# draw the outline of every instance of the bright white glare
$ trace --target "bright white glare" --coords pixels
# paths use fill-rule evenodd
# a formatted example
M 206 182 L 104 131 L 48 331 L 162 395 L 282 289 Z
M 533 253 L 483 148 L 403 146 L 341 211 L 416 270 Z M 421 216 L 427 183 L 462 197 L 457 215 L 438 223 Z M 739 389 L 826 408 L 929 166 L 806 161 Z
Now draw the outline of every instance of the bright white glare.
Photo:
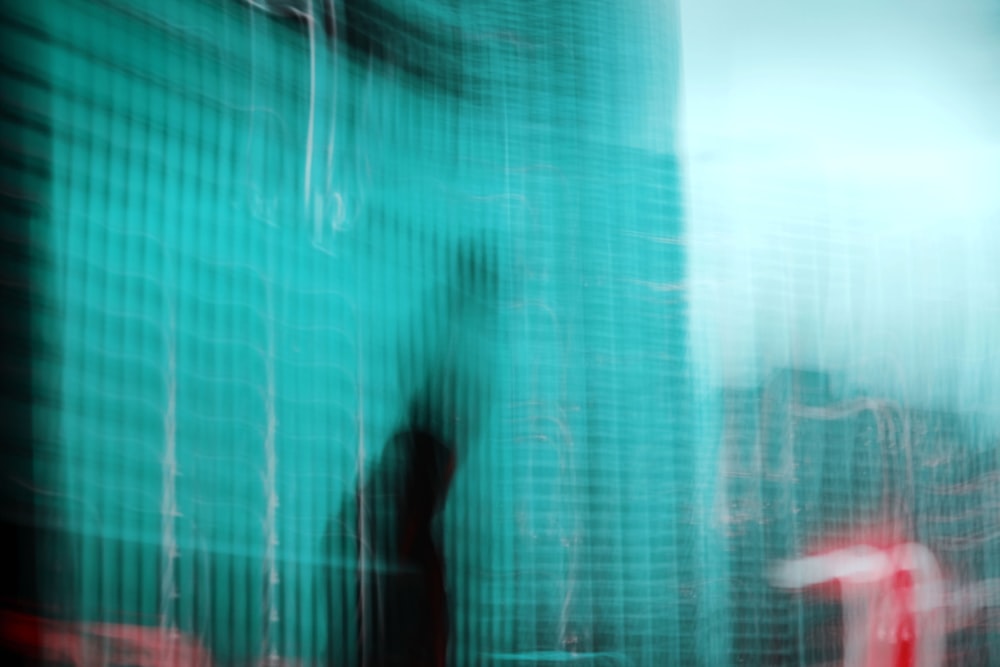
M 994 32 L 985 29 L 980 6 L 969 0 L 943 5 L 885 2 L 876 11 L 864 3 L 831 3 L 825 8 L 784 0 L 748 6 L 728 0 L 686 0 L 682 2 L 683 90 L 682 152 L 685 157 L 693 354 L 713 383 L 756 384 L 768 370 L 781 366 L 819 367 L 846 373 L 850 382 L 916 402 L 956 402 L 973 409 L 994 409 L 1000 400 L 1000 274 L 995 264 L 1000 238 L 1000 117 L 991 111 L 1000 103 L 1000 77 L 991 74 L 1000 57 Z

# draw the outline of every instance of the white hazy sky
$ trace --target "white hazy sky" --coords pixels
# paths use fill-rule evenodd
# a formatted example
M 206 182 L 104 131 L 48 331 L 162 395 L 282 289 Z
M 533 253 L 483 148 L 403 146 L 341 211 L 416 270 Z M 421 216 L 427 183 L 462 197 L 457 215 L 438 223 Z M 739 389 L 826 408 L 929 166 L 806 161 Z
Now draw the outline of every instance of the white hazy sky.
M 908 401 L 998 412 L 1000 404 L 1000 2 L 980 0 L 804 2 L 800 0 L 682 0 L 682 148 L 686 164 L 694 353 L 715 383 L 755 384 L 768 369 L 785 365 L 821 367 L 843 372 L 849 382 Z

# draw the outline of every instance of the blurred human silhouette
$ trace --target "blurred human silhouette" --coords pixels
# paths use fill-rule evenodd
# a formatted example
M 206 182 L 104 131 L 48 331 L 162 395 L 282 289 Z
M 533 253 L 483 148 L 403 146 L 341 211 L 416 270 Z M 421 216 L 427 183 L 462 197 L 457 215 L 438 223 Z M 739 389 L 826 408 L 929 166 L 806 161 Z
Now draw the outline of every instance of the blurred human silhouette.
M 416 568 L 418 578 L 412 587 L 401 587 L 395 608 L 385 615 L 399 625 L 389 630 L 404 636 L 408 627 L 413 633 L 412 642 L 403 655 L 405 664 L 445 666 L 449 634 L 448 601 L 445 582 L 441 540 L 435 529 L 435 521 L 448 491 L 455 468 L 455 451 L 431 431 L 416 429 L 400 435 L 399 440 L 409 453 L 399 511 L 399 541 L 398 558 L 405 567 Z M 402 664 L 397 660 L 390 660 L 389 664 Z
M 400 422 L 373 463 L 359 473 L 353 494 L 344 501 L 326 536 L 327 589 L 331 623 L 328 653 L 331 664 L 364 667 L 445 667 L 449 648 L 450 618 L 443 547 L 442 512 L 458 461 L 483 431 L 489 410 L 490 376 L 487 366 L 491 348 L 488 333 L 497 286 L 487 253 L 473 248 L 460 248 L 443 290 L 438 286 L 416 313 L 414 329 L 407 332 L 400 356 L 400 394 L 407 398 Z
M 358 667 L 443 667 L 446 663 L 450 624 L 441 533 L 438 519 L 456 467 L 455 449 L 433 427 L 418 419 L 413 412 L 407 424 L 390 439 L 378 460 L 359 480 L 352 503 L 347 503 L 341 514 L 340 524 L 351 528 L 357 563 L 355 579 L 357 648 L 355 660 Z

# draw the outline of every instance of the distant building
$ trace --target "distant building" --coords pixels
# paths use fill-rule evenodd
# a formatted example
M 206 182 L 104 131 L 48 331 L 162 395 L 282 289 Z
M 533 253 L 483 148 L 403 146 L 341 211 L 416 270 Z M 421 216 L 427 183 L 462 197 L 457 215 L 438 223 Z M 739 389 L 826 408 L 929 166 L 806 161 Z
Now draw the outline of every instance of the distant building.
M 984 441 L 977 430 L 974 416 L 912 409 L 889 400 L 834 390 L 828 374 L 790 369 L 776 374 L 759 388 L 722 391 L 723 432 L 715 520 L 728 537 L 729 579 L 734 661 L 738 662 L 803 661 L 808 665 L 841 659 L 842 620 L 836 603 L 809 601 L 771 587 L 764 574 L 773 563 L 816 549 L 850 544 L 860 538 L 889 541 L 905 536 L 927 545 L 939 557 L 946 572 L 956 572 L 965 581 L 992 579 L 999 546 L 990 538 L 997 524 L 989 507 L 996 503 L 997 485 L 990 482 L 1000 471 L 997 444 Z M 952 636 L 949 651 L 982 656 L 987 665 L 994 649 L 988 633 L 967 628 Z

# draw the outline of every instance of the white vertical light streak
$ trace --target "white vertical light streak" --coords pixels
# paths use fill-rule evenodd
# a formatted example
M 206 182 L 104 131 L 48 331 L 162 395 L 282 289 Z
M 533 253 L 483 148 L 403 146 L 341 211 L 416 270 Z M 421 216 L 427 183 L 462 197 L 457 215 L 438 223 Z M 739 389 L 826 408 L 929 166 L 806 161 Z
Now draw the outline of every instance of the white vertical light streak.
M 265 399 L 266 421 L 266 429 L 264 445 L 266 466 L 264 484 L 266 503 L 266 510 L 264 530 L 265 550 L 263 566 L 265 577 L 265 590 L 264 607 L 266 615 L 262 652 L 262 656 L 267 658 L 275 665 L 278 659 L 273 640 L 276 626 L 279 620 L 277 601 L 277 589 L 279 581 L 276 560 L 276 553 L 278 544 L 277 521 L 277 511 L 279 504 L 276 480 L 277 476 L 276 435 L 277 422 L 276 411 L 274 309 L 272 284 L 268 282 L 266 288 L 266 328 L 267 346 L 265 362 L 267 391 Z
M 307 0 L 307 13 L 306 23 L 308 28 L 309 38 L 310 68 L 310 96 L 308 125 L 305 156 L 304 177 L 304 199 L 305 211 L 309 211 L 311 184 L 311 177 L 313 153 L 315 126 L 316 88 L 316 65 L 315 26 L 316 22 L 314 18 L 312 0 Z
M 176 631 L 176 620 L 173 613 L 174 601 L 178 596 L 174 574 L 174 565 L 177 555 L 175 519 L 179 514 L 177 507 L 176 488 L 177 467 L 176 454 L 176 404 L 177 388 L 176 365 L 176 331 L 174 307 L 172 303 L 169 308 L 167 339 L 167 401 L 164 419 L 164 452 L 161 467 L 162 476 L 161 515 L 162 569 L 159 621 L 162 645 L 168 647 L 167 664 L 173 664 L 173 648 L 175 643 L 169 640 L 171 634 Z
M 365 451 L 365 432 L 364 375 L 364 350 L 363 343 L 364 339 L 359 324 L 357 337 L 358 345 L 358 441 L 356 461 L 356 466 L 358 483 L 356 499 L 357 515 L 356 523 L 357 537 L 357 581 L 363 583 L 359 586 L 358 607 L 357 611 L 359 622 L 359 651 L 363 663 L 367 635 L 366 618 L 365 589 L 364 585 L 366 570 L 365 555 L 367 551 L 367 540 L 365 515 L 365 478 L 364 473 Z

